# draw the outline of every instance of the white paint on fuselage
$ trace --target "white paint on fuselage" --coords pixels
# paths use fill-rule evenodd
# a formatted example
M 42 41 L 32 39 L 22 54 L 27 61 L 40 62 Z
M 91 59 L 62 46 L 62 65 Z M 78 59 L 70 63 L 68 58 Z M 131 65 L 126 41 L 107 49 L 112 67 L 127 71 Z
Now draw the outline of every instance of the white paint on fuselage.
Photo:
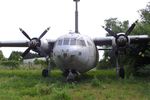
M 85 72 L 95 67 L 96 65 L 98 55 L 97 53 L 97 49 L 95 45 L 92 40 L 88 37 L 80 34 L 74 33 L 70 33 L 68 34 L 67 34 L 58 38 L 55 44 L 53 51 L 53 58 L 57 66 L 63 71 L 70 69 L 76 70 L 77 71 L 81 73 Z M 79 40 L 84 40 L 85 44 L 86 45 L 79 45 L 77 42 Z M 75 45 L 71 45 L 71 39 L 76 39 L 76 44 Z M 65 45 L 63 43 L 64 43 L 64 39 L 69 39 L 69 44 Z M 62 39 L 62 45 L 58 45 L 58 41 Z

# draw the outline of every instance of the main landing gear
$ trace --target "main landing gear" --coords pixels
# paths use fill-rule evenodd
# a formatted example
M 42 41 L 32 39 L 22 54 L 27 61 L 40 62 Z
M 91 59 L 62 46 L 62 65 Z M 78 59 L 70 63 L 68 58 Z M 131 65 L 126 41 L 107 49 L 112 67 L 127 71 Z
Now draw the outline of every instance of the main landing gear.
M 119 77 L 123 79 L 125 78 L 125 70 L 123 66 L 121 61 L 122 59 L 121 60 L 122 56 L 123 55 L 118 55 L 117 53 L 116 57 L 115 61 L 116 59 L 116 71 L 117 77 Z
M 46 57 L 46 62 L 47 60 L 48 67 L 42 70 L 42 76 L 44 77 L 48 77 L 49 73 L 51 70 L 51 65 L 49 57 Z
M 44 77 L 48 77 L 49 70 L 47 69 L 43 69 L 42 72 L 42 76 Z
M 120 68 L 119 72 L 119 76 L 123 79 L 125 78 L 125 72 L 124 68 Z

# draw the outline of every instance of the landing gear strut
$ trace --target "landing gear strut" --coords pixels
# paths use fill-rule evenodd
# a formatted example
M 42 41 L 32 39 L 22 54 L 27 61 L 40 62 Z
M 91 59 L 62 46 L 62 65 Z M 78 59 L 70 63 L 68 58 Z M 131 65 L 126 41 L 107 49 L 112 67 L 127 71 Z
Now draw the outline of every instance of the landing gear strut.
M 44 77 L 48 77 L 48 71 L 49 73 L 48 69 L 43 69 L 42 72 L 42 76 Z
M 48 77 L 49 73 L 51 70 L 51 65 L 49 57 L 46 57 L 46 62 L 47 60 L 48 67 L 42 70 L 42 76 L 44 77 Z
M 125 76 L 125 72 L 124 68 L 120 68 L 119 71 L 119 75 L 123 80 Z
M 75 70 L 71 69 L 67 69 L 67 71 L 66 69 L 64 73 L 63 73 L 66 78 L 66 81 L 71 82 L 75 81 L 76 77 L 80 74 Z
M 121 77 L 123 80 L 125 77 L 125 71 L 123 65 L 120 64 L 123 62 L 120 61 L 121 59 L 120 55 L 121 56 L 120 54 L 119 56 L 117 52 L 116 57 L 116 71 L 117 77 Z M 123 67 L 120 67 L 121 66 Z

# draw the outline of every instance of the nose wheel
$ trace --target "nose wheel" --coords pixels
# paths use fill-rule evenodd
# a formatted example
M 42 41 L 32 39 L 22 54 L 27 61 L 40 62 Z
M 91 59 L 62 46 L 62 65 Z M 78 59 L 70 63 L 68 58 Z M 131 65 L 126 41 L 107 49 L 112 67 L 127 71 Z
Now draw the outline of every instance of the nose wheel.
M 71 82 L 75 81 L 76 77 L 80 74 L 75 70 L 67 69 L 69 70 L 65 70 L 64 75 L 66 77 L 66 81 Z

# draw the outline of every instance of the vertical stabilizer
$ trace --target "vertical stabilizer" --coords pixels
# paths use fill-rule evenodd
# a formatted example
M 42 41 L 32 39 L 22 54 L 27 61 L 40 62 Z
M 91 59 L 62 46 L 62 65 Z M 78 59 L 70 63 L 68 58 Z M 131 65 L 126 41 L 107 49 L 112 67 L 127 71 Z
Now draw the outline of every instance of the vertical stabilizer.
M 76 6 L 75 13 L 75 33 L 79 33 L 78 28 L 78 2 L 81 0 L 73 0 L 76 4 L 75 8 Z

